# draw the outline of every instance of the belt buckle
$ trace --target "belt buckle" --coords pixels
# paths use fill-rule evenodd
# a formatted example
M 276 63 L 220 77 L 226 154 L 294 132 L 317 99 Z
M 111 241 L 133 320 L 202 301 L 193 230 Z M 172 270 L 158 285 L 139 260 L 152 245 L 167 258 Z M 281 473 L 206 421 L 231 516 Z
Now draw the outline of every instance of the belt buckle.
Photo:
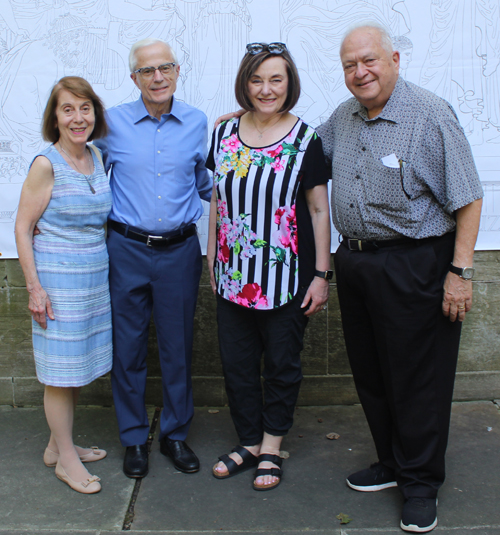
M 150 241 L 153 239 L 154 240 L 163 240 L 163 237 L 161 236 L 148 235 L 146 244 L 148 247 L 152 247 L 153 245 L 154 244 Z
M 348 239 L 348 249 L 352 251 L 362 251 L 362 240 L 356 239 L 350 239 L 352 238 Z

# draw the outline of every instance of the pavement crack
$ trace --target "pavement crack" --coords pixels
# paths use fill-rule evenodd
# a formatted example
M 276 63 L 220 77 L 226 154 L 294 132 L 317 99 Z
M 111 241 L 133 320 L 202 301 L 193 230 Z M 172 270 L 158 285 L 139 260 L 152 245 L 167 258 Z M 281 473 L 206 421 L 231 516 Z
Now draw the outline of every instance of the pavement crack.
M 130 501 L 127 510 L 125 514 L 123 523 L 122 527 L 122 531 L 130 531 L 134 519 L 135 513 L 135 506 L 137 498 L 139 494 L 143 478 L 138 478 L 140 479 L 136 479 L 134 487 Z M 160 415 L 161 408 L 156 406 L 153 418 L 151 424 L 147 442 L 147 449 L 149 454 L 151 450 L 151 446 L 153 441 L 158 420 Z

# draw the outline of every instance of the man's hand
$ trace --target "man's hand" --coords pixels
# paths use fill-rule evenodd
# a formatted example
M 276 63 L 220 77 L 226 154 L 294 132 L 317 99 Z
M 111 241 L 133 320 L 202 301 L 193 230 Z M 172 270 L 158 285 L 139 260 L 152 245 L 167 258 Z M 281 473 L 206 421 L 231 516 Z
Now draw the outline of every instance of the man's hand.
M 222 122 L 230 120 L 230 119 L 240 117 L 246 113 L 246 110 L 242 109 L 239 110 L 235 112 L 232 112 L 228 113 L 217 118 L 214 125 L 214 129 L 218 127 Z
M 324 309 L 328 300 L 329 290 L 329 284 L 327 280 L 316 277 L 314 277 L 308 289 L 300 308 L 305 308 L 310 303 L 308 310 L 304 314 L 307 316 L 311 316 L 319 311 Z
M 470 311 L 472 306 L 472 282 L 469 280 L 465 280 L 456 274 L 449 272 L 445 280 L 443 289 L 444 289 L 443 301 L 442 306 L 443 314 L 453 322 L 457 320 L 461 322 L 465 319 L 466 312 Z
M 33 318 L 43 329 L 47 329 L 47 316 L 53 321 L 55 318 L 50 299 L 44 289 L 41 286 L 29 291 L 29 309 Z

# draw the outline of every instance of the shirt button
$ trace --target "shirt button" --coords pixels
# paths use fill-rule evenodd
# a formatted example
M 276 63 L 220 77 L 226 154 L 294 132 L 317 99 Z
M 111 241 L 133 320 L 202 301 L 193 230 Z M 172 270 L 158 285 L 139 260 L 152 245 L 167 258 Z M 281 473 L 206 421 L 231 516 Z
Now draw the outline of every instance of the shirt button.
M 157 129 L 158 134 L 160 131 L 160 129 Z
M 159 172 L 157 176 L 161 176 L 161 172 L 160 174 Z
M 366 147 L 362 147 L 362 151 L 366 151 Z
M 160 217 L 158 220 L 160 223 L 162 221 Z
M 354 204 L 352 202 L 350 205 L 350 208 L 354 208 Z
M 360 179 L 361 178 L 360 175 L 356 175 L 355 177 L 356 179 Z
M 161 199 L 161 196 L 158 196 L 158 199 Z
M 157 152 L 159 155 L 160 151 L 160 150 L 158 150 Z
M 358 233 L 355 231 L 353 233 L 356 237 Z

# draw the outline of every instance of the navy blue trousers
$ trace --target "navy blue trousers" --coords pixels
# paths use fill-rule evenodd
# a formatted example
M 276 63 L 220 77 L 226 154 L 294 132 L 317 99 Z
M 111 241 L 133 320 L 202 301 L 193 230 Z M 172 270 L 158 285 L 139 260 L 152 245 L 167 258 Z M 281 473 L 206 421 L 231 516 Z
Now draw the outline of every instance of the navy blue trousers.
M 435 497 L 445 478 L 445 453 L 448 439 L 451 405 L 461 329 L 460 322 L 451 323 L 442 313 L 443 283 L 453 256 L 455 234 L 451 233 L 433 240 L 419 240 L 419 245 L 389 247 L 373 252 L 350 251 L 341 244 L 335 256 L 337 287 L 347 350 L 356 386 L 376 447 L 379 461 L 395 470 L 398 485 L 405 497 Z
M 162 378 L 163 409 L 160 421 L 160 439 L 166 436 L 175 440 L 182 440 L 186 438 L 193 415 L 191 371 L 193 324 L 202 264 L 200 245 L 197 235 L 189 237 L 183 242 L 163 248 L 149 247 L 109 229 L 107 245 L 110 259 L 110 287 L 113 327 L 113 366 L 111 375 L 113 395 L 122 446 L 128 446 L 147 443 L 149 424 L 145 404 L 147 370 L 146 361 L 150 320 L 152 312 L 156 327 Z

